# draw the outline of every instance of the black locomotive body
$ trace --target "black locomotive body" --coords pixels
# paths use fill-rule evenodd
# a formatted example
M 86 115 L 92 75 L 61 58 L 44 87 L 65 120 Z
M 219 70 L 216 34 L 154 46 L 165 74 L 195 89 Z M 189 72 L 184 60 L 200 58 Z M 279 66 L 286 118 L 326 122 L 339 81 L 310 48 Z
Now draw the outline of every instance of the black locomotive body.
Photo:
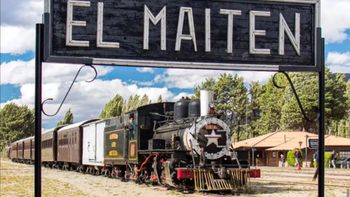
M 134 111 L 127 113 L 121 117 L 116 117 L 106 124 L 105 131 L 105 164 L 112 175 L 122 177 L 126 180 L 133 179 L 140 183 L 144 182 L 149 183 L 155 183 L 170 186 L 203 191 L 218 190 L 231 190 L 245 185 L 248 177 L 248 170 L 240 168 L 239 162 L 231 148 L 231 133 L 227 124 L 219 118 L 215 113 L 204 116 L 200 116 L 200 102 L 197 100 L 182 99 L 175 103 L 168 102 L 152 104 L 141 107 Z

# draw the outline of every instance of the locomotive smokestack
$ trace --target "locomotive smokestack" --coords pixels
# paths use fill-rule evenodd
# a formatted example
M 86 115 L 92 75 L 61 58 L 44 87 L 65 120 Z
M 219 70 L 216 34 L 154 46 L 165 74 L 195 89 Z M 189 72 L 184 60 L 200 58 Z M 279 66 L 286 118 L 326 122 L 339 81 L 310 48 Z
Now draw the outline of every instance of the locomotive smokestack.
M 209 113 L 210 105 L 213 101 L 214 100 L 213 97 L 213 93 L 211 91 L 207 90 L 200 90 L 200 110 L 201 116 L 207 116 Z

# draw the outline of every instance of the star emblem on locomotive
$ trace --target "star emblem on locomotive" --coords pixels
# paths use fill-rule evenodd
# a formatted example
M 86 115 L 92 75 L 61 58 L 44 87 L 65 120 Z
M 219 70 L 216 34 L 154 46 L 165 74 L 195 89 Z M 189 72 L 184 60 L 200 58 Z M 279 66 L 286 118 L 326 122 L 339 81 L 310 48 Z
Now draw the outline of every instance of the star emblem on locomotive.
M 216 135 L 215 130 L 212 130 L 211 134 L 204 135 L 208 140 L 206 147 L 207 146 L 208 146 L 213 143 L 217 146 L 218 146 L 218 138 L 219 138 L 222 136 L 217 134 Z

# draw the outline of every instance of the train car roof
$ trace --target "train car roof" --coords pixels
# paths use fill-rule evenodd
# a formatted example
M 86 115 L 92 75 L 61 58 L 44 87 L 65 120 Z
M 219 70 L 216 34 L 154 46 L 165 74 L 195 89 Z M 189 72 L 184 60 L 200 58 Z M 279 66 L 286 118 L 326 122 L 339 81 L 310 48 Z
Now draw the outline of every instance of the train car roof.
M 42 134 L 44 134 L 55 131 L 56 130 L 58 130 L 65 126 L 68 126 L 66 125 L 60 125 L 62 126 L 58 126 L 53 128 L 47 129 L 42 132 Z
M 139 107 L 135 110 L 130 111 L 126 113 L 126 114 L 136 111 L 140 110 L 144 108 L 148 108 L 148 107 L 160 105 L 165 104 L 175 104 L 175 102 L 160 102 L 158 103 L 153 103 L 145 105 Z
M 16 142 L 12 142 L 15 143 L 22 142 L 32 138 L 34 138 L 34 136 L 30 136 L 32 137 L 29 137 L 15 141 Z
M 83 126 L 88 126 L 92 124 L 101 123 L 99 122 L 104 122 L 109 119 L 96 119 L 96 121 L 94 121 L 83 124 Z M 110 119 L 112 119 L 111 117 Z
M 87 123 L 89 123 L 100 119 L 89 119 L 91 120 L 86 120 L 76 123 L 65 126 L 59 129 L 57 132 L 61 132 L 61 131 L 77 127 L 79 127 Z
M 28 137 L 22 140 L 25 141 L 30 139 L 34 139 L 34 136 L 30 136 L 32 137 Z

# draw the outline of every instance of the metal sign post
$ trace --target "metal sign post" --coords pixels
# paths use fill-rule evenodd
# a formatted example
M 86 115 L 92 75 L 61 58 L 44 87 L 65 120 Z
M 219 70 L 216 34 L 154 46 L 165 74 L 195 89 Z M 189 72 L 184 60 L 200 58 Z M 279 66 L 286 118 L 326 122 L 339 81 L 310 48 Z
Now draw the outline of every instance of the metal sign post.
M 34 192 L 36 197 L 41 197 L 41 140 L 42 118 L 42 103 L 41 105 L 42 97 L 42 72 L 43 50 L 43 36 L 44 24 L 36 24 L 36 41 L 35 64 L 35 178 L 34 176 L 35 184 L 35 190 Z
M 318 135 L 319 139 L 318 155 L 319 159 L 318 164 L 318 193 L 319 197 L 324 197 L 324 180 L 325 176 L 324 155 L 325 150 L 324 146 L 325 140 L 324 134 L 325 128 L 325 58 L 324 53 L 325 45 L 324 47 L 325 42 L 324 38 L 321 38 L 321 29 L 318 30 L 319 34 L 319 38 L 321 41 L 319 44 L 318 50 L 320 51 L 318 59 L 320 70 L 318 73 L 319 75 L 319 127 L 319 131 Z

